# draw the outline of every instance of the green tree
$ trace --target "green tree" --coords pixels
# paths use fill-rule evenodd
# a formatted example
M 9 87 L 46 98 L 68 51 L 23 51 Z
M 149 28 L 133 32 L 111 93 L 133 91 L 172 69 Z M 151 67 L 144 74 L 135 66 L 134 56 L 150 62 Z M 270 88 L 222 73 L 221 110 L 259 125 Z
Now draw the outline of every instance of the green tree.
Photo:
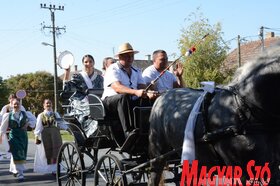
M 6 100 L 8 100 L 9 92 L 8 88 L 7 88 L 5 80 L 3 80 L 3 79 L 0 75 L 0 106 L 1 106 L 0 108 L 6 104 L 7 104 L 8 101 Z
M 214 81 L 218 84 L 223 84 L 227 82 L 229 78 L 228 73 L 222 73 L 221 70 L 222 63 L 225 59 L 227 54 L 228 47 L 225 43 L 222 37 L 223 33 L 221 30 L 221 24 L 210 25 L 208 19 L 203 17 L 203 14 L 199 12 L 199 7 L 198 9 L 198 13 L 191 13 L 187 21 L 191 22 L 191 24 L 185 28 L 181 30 L 182 33 L 179 42 L 179 48 L 182 54 L 185 54 L 191 47 L 195 47 L 196 51 L 192 55 L 187 57 L 183 57 L 182 60 L 184 63 L 184 80 L 187 86 L 190 87 L 196 88 L 200 87 L 200 81 Z M 202 39 L 204 35 L 208 36 Z
M 43 107 L 42 109 L 43 100 L 46 98 L 50 98 L 53 102 L 54 94 L 53 77 L 50 73 L 43 71 L 39 71 L 35 73 L 29 73 L 10 77 L 6 82 L 8 89 L 10 89 L 10 93 L 15 93 L 19 90 L 24 90 L 27 92 L 27 96 L 22 100 L 23 105 L 29 110 L 36 114 L 42 112 Z M 58 83 L 59 87 L 62 87 L 62 81 L 58 78 L 59 82 Z

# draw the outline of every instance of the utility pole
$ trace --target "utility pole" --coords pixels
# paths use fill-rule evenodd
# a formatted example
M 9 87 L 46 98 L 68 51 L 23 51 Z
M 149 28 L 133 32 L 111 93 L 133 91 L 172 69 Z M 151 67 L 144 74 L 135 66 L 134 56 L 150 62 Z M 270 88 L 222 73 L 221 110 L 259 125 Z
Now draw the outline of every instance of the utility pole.
M 55 27 L 55 11 L 58 10 L 64 10 L 64 6 L 60 6 L 56 7 L 57 6 L 53 5 L 46 6 L 46 4 L 40 4 L 41 8 L 48 9 L 50 10 L 51 16 L 52 26 L 43 26 L 43 29 L 47 28 L 52 30 L 53 40 L 53 45 L 49 45 L 53 47 L 54 63 L 54 104 L 55 112 L 57 112 L 58 104 L 58 91 L 57 74 L 57 64 L 56 47 L 56 32 L 58 32 L 62 29 L 65 30 L 65 26 L 63 27 Z
M 242 66 L 241 65 L 241 54 L 240 41 L 240 36 L 239 34 L 237 38 L 238 42 L 238 48 L 237 52 L 238 52 L 237 57 L 238 59 L 237 58 L 238 62 L 238 67 Z
M 259 35 L 261 40 L 262 48 L 261 46 L 261 51 L 264 52 L 264 27 L 262 26 L 261 25 Z

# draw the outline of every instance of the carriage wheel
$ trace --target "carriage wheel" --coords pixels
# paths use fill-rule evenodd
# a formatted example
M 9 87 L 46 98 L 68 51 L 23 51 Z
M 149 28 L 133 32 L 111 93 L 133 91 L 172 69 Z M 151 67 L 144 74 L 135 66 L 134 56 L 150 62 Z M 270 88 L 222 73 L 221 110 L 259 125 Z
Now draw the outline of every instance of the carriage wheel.
M 94 175 L 94 185 L 97 186 L 105 185 L 112 186 L 126 186 L 127 184 L 127 180 L 125 175 L 123 175 L 122 170 L 123 172 L 123 167 L 121 163 L 116 156 L 115 156 L 111 154 L 107 154 L 103 156 L 102 156 L 98 162 L 96 166 L 95 172 Z
M 57 176 L 56 178 L 59 186 L 66 185 L 64 186 L 76 185 L 85 186 L 86 176 L 84 172 L 85 167 L 84 165 L 84 161 L 81 157 L 81 153 L 78 148 L 76 144 L 72 142 L 65 142 L 61 147 L 59 151 L 57 162 Z

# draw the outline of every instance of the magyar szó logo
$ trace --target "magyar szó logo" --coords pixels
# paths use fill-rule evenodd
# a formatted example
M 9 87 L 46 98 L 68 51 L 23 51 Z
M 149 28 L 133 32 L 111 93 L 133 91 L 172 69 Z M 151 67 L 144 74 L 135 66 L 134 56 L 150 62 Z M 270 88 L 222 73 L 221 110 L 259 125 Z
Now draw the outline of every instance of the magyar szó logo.
M 194 160 L 190 166 L 188 159 L 183 162 L 183 168 L 180 186 L 195 186 L 208 185 L 212 186 L 219 185 L 217 186 L 236 185 L 243 185 L 241 180 L 243 175 L 243 172 L 240 166 L 212 166 L 214 167 L 201 166 L 200 173 L 198 171 L 198 160 Z M 265 163 L 263 166 L 256 166 L 254 160 L 250 160 L 247 164 L 246 170 L 246 174 L 250 178 L 246 182 L 246 186 L 265 186 L 269 184 L 271 177 L 270 167 L 268 167 L 269 163 Z

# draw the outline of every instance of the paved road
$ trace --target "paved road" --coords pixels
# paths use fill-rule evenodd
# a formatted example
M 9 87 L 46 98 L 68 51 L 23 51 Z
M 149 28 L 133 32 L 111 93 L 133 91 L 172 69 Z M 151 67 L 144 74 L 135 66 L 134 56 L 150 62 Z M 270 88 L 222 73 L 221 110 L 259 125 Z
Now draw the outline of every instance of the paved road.
M 9 166 L 10 160 L 8 159 L 4 159 L 0 157 L 0 186 L 39 186 L 55 186 L 57 185 L 55 176 L 54 176 L 50 174 L 46 174 L 34 173 L 33 170 L 34 157 L 36 148 L 35 150 L 36 145 L 34 144 L 33 140 L 29 140 L 28 149 L 27 161 L 25 165 L 26 169 L 24 173 L 25 178 L 24 182 L 19 183 L 16 177 L 13 176 L 9 171 Z M 93 181 L 93 175 L 91 174 L 87 174 L 87 178 L 86 181 L 87 185 L 92 185 Z M 99 156 L 101 156 L 107 151 L 105 150 L 100 150 L 99 152 Z M 85 164 L 89 164 L 89 158 L 84 157 Z M 4 149 L 3 145 L 0 145 L 0 152 L 3 153 Z
M 56 180 L 55 176 L 54 176 L 50 174 L 45 174 L 35 173 L 33 172 L 33 168 L 35 149 L 36 145 L 34 144 L 33 140 L 29 140 L 28 152 L 27 161 L 25 167 L 26 167 L 26 171 L 24 173 L 25 178 L 24 182 L 18 182 L 17 178 L 12 175 L 9 171 L 9 166 L 10 160 L 8 159 L 4 159 L 0 158 L 0 186 L 39 186 L 57 186 Z M 93 185 L 93 175 L 88 173 L 86 181 L 86 185 Z M 107 150 L 108 149 L 104 149 L 99 151 L 99 157 L 103 155 Z M 3 145 L 0 145 L 0 152 L 4 152 L 4 148 Z M 124 155 L 116 154 L 115 155 L 120 159 L 122 159 Z M 85 156 L 85 164 L 88 164 L 89 159 L 88 161 Z M 175 184 L 164 184 L 167 186 L 173 185 Z M 169 175 L 168 174 L 167 172 L 165 176 Z
M 56 183 L 55 176 L 54 176 L 50 174 L 42 174 L 34 173 L 33 170 L 33 166 L 35 149 L 35 145 L 33 141 L 34 140 L 30 140 L 29 144 L 27 160 L 26 166 L 26 170 L 24 174 L 25 176 L 25 181 L 20 183 L 18 182 L 17 178 L 12 175 L 9 171 L 9 166 L 10 160 L 1 158 L 0 161 L 0 186 L 7 186 L 5 185 L 14 186 L 27 186 L 32 185 L 49 186 L 53 186 L 57 185 Z M 0 152 L 4 152 L 4 150 L 3 145 L 0 145 Z

